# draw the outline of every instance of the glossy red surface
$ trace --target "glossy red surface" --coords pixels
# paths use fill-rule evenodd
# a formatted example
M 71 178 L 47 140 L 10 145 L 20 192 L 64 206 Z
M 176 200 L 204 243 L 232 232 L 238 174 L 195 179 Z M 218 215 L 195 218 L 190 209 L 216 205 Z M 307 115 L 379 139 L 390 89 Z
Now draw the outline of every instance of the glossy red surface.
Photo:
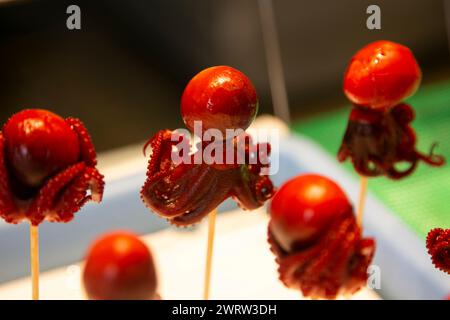
M 253 150 L 261 148 L 262 144 L 254 145 L 251 139 L 246 139 L 245 163 L 218 164 L 195 163 L 194 159 L 200 150 L 190 156 L 190 163 L 175 163 L 171 156 L 172 147 L 179 143 L 171 140 L 172 130 L 161 130 L 151 138 L 147 144 L 151 146 L 152 152 L 149 162 L 146 181 L 141 190 L 141 197 L 147 207 L 176 226 L 188 226 L 199 222 L 224 201 L 231 196 L 243 210 L 253 210 L 263 205 L 267 200 L 273 196 L 275 190 L 270 179 L 263 171 L 269 167 L 268 161 L 262 161 L 267 155 L 262 152 L 257 152 Z M 234 140 L 233 147 L 237 147 Z M 270 148 L 265 149 L 270 153 Z
M 344 91 L 347 96 L 354 104 L 375 109 L 384 109 L 392 107 L 413 94 L 419 86 L 421 79 L 421 71 L 415 58 L 410 49 L 400 44 L 388 41 L 376 41 L 364 47 L 353 56 L 345 72 L 344 79 Z
M 202 121 L 203 131 L 210 129 L 219 129 L 224 135 L 226 129 L 241 129 L 245 130 L 255 118 L 258 107 L 258 101 L 256 92 L 252 83 L 244 74 L 233 68 L 226 66 L 218 66 L 205 69 L 192 78 L 186 87 L 182 96 L 181 103 L 181 111 L 184 122 L 189 130 L 194 131 L 194 121 Z
M 129 299 L 140 300 L 156 299 L 157 279 L 153 259 L 148 247 L 134 234 L 126 232 L 114 232 L 105 235 L 94 242 L 87 255 L 83 276 L 84 287 L 89 299 L 98 300 L 125 300 Z
M 333 181 L 323 176 L 312 174 L 304 174 L 296 177 L 285 183 L 275 195 L 270 205 L 271 218 L 268 230 L 268 240 L 271 250 L 275 254 L 278 267 L 279 279 L 287 287 L 300 290 L 305 297 L 328 299 L 333 299 L 340 295 L 349 295 L 354 293 L 367 283 L 367 268 L 371 263 L 375 250 L 375 241 L 370 238 L 362 238 L 361 230 L 355 219 L 352 208 L 346 196 L 340 187 Z
M 176 226 L 188 226 L 199 222 L 230 196 L 245 210 L 253 210 L 263 205 L 274 194 L 274 188 L 268 176 L 270 145 L 266 143 L 253 143 L 250 136 L 241 131 L 236 137 L 222 136 L 223 139 L 211 141 L 203 137 L 202 132 L 195 132 L 194 121 L 202 121 L 202 130 L 217 129 L 224 135 L 227 129 L 246 129 L 253 120 L 257 112 L 258 104 L 255 90 L 249 79 L 238 70 L 225 66 L 216 66 L 201 71 L 187 85 L 181 100 L 181 111 L 183 119 L 188 129 L 202 136 L 197 148 L 193 146 L 191 141 L 183 134 L 177 136 L 182 140 L 173 141 L 173 130 L 160 130 L 145 144 L 144 149 L 151 145 L 152 151 L 148 165 L 147 178 L 141 190 L 141 198 L 147 207 Z M 183 161 L 174 161 L 173 150 L 181 142 L 185 147 L 177 152 L 183 154 Z M 231 160 L 226 157 L 225 150 L 232 148 L 234 156 Z M 207 149 L 214 150 L 205 159 L 204 155 Z
M 70 126 L 64 119 L 57 115 L 46 110 L 36 109 L 19 111 L 8 120 L 3 129 L 3 133 L 6 143 L 6 156 L 9 164 L 15 177 L 22 182 L 25 186 L 36 187 L 41 186 L 44 180 L 54 173 L 75 163 L 80 159 L 80 145 L 77 134 L 72 130 Z
M 304 174 L 296 177 L 284 183 L 280 188 L 271 201 L 270 205 L 271 225 L 271 231 L 280 246 L 286 251 L 290 251 L 296 248 L 305 246 L 315 240 L 328 229 L 334 220 L 345 212 L 351 209 L 351 205 L 342 189 L 333 181 L 323 176 L 312 174 Z
M 430 230 L 427 236 L 426 245 L 428 252 L 431 257 L 432 262 L 436 268 L 450 275 L 450 229 L 435 228 Z
M 87 130 L 79 119 L 71 118 L 64 119 L 49 111 L 40 109 L 28 109 L 13 115 L 7 122 L 0 133 L 0 217 L 9 223 L 18 223 L 24 220 L 30 221 L 35 226 L 45 220 L 53 222 L 67 222 L 71 220 L 76 212 L 88 201 L 100 202 L 102 198 L 104 185 L 103 177 L 96 168 L 96 153 L 91 139 Z

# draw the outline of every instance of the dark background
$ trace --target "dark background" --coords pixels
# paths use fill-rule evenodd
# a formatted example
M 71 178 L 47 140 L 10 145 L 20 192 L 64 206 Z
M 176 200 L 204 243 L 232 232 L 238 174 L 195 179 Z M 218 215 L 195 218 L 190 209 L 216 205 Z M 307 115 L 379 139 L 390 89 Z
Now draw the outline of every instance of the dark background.
M 12 113 L 24 108 L 47 108 L 65 116 L 75 116 L 83 120 L 94 138 L 98 151 L 145 140 L 158 129 L 181 127 L 182 123 L 179 113 L 179 99 L 186 83 L 196 73 L 207 66 L 227 64 L 238 68 L 251 78 L 260 94 L 260 113 L 272 113 L 272 108 L 257 0 L 190 0 L 152 1 L 148 0 L 110 1 L 0 1 L 0 123 L 4 122 Z M 353 53 L 368 42 L 379 39 L 388 39 L 405 44 L 413 50 L 423 69 L 425 83 L 446 77 L 449 73 L 449 54 L 443 1 L 407 0 L 363 1 L 359 0 L 327 1 L 274 0 L 274 7 L 292 116 L 294 120 L 344 105 L 346 101 L 341 91 L 341 77 L 347 63 Z M 366 28 L 366 9 L 369 4 L 379 4 L 382 14 L 382 30 L 371 31 Z M 81 7 L 82 28 L 79 32 L 66 29 L 66 7 L 74 3 Z

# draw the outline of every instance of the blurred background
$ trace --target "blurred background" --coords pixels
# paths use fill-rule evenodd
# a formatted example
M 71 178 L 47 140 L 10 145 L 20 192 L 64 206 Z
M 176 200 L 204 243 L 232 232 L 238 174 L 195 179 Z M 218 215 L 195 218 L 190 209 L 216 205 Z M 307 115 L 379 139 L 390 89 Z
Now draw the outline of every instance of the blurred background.
M 11 114 L 23 108 L 34 107 L 48 108 L 62 115 L 79 117 L 84 121 L 100 151 L 142 141 L 159 129 L 181 127 L 182 123 L 179 113 L 179 101 L 183 88 L 190 78 L 203 68 L 214 65 L 231 65 L 246 73 L 255 84 L 260 98 L 260 113 L 273 113 L 272 104 L 257 0 L 236 0 L 156 1 L 152 0 L 106 1 L 5 1 L 0 0 L 0 124 L 4 122 Z M 450 65 L 444 1 L 402 0 L 391 1 L 333 0 L 311 1 L 286 0 L 274 2 L 274 12 L 277 26 L 288 97 L 293 121 L 300 120 L 321 112 L 341 107 L 347 103 L 341 89 L 341 78 L 348 60 L 357 49 L 374 40 L 388 39 L 410 46 L 424 71 L 424 84 L 449 77 Z M 366 9 L 369 4 L 379 4 L 382 12 L 382 30 L 368 30 L 366 26 Z M 66 7 L 76 3 L 81 9 L 81 30 L 70 31 L 66 27 Z

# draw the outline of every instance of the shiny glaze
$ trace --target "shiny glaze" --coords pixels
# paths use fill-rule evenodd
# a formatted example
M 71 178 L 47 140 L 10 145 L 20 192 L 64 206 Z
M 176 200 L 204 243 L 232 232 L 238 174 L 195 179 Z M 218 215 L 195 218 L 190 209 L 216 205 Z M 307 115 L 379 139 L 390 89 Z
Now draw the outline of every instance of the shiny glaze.
M 40 109 L 28 109 L 17 113 L 10 118 L 4 126 L 0 134 L 0 215 L 6 222 L 17 223 L 27 219 L 36 226 L 44 220 L 55 222 L 67 222 L 71 220 L 74 214 L 89 200 L 100 202 L 102 197 L 104 184 L 103 177 L 96 169 L 96 153 L 90 137 L 86 129 L 79 119 L 71 118 L 64 119 L 49 111 Z
M 194 121 L 202 121 L 203 130 L 212 129 L 219 129 L 224 136 L 227 129 L 247 129 L 256 116 L 258 108 L 258 101 L 256 92 L 250 80 L 241 72 L 233 68 L 226 66 L 217 66 L 208 68 L 200 72 L 190 80 L 183 93 L 181 101 L 181 111 L 182 117 L 188 129 L 194 132 Z
M 414 56 L 409 48 L 394 42 L 386 41 L 376 41 L 364 47 L 353 56 L 348 66 L 344 76 L 344 91 L 349 100 L 357 105 L 374 109 L 384 109 L 392 107 L 413 94 L 419 86 L 421 79 L 421 71 Z
M 344 75 L 344 92 L 354 105 L 350 115 L 346 131 L 338 153 L 338 160 L 342 162 L 350 158 L 355 169 L 360 175 L 369 177 L 384 176 L 394 179 L 399 179 L 410 175 L 415 169 L 420 160 L 432 166 L 442 166 L 445 161 L 444 157 L 433 154 L 434 144 L 430 149 L 430 153 L 426 155 L 416 150 L 416 135 L 411 125 L 415 117 L 413 108 L 401 101 L 413 94 L 418 88 L 421 78 L 421 71 L 411 51 L 406 47 L 390 41 L 376 41 L 363 48 L 354 55 Z M 404 168 L 397 166 L 401 163 L 407 164 Z
M 87 254 L 83 275 L 84 288 L 89 299 L 96 300 L 124 300 L 128 299 L 139 300 L 155 299 L 156 295 L 157 281 L 155 268 L 152 256 L 147 246 L 134 234 L 127 232 L 111 232 L 103 236 L 95 241 Z
M 371 263 L 375 249 L 375 241 L 370 238 L 362 238 L 361 230 L 356 222 L 351 205 L 344 193 L 336 183 L 329 179 L 319 175 L 310 174 L 298 176 L 290 180 L 280 187 L 280 191 L 274 197 L 270 206 L 271 217 L 268 230 L 268 241 L 272 251 L 275 255 L 280 279 L 286 287 L 300 290 L 304 296 L 314 298 L 334 299 L 339 295 L 353 294 L 366 284 L 367 278 L 367 268 Z
M 284 250 L 289 251 L 303 247 L 309 243 L 318 239 L 327 229 L 334 220 L 352 207 L 342 189 L 331 180 L 319 175 L 309 174 L 297 178 L 291 179 L 283 184 L 271 200 L 269 209 L 271 216 L 271 231 L 277 241 Z
M 147 173 L 147 179 L 141 190 L 141 196 L 146 206 L 162 217 L 168 219 L 170 223 L 179 226 L 186 226 L 200 222 L 210 212 L 226 199 L 232 197 L 244 210 L 253 210 L 263 205 L 265 201 L 272 197 L 275 191 L 271 181 L 267 175 L 262 174 L 262 169 L 269 166 L 262 163 L 260 155 L 252 154 L 257 159 L 257 163 L 249 164 L 250 151 L 246 154 L 246 164 L 222 164 L 218 165 L 202 163 L 198 165 L 194 163 L 195 154 L 192 154 L 190 164 L 181 163 L 177 164 L 172 161 L 171 156 L 172 146 L 178 143 L 171 140 L 171 130 L 161 130 L 148 143 L 152 149 L 152 154 L 150 158 Z M 248 137 L 246 141 L 250 145 L 252 140 Z
M 77 162 L 80 158 L 80 145 L 77 134 L 72 130 L 70 126 L 64 119 L 53 113 L 46 110 L 38 109 L 21 111 L 10 118 L 3 128 L 2 132 L 6 142 L 6 155 L 13 174 L 23 185 L 31 187 L 37 187 L 41 186 L 46 178 L 58 171 Z M 43 144 L 47 147 L 42 148 Z

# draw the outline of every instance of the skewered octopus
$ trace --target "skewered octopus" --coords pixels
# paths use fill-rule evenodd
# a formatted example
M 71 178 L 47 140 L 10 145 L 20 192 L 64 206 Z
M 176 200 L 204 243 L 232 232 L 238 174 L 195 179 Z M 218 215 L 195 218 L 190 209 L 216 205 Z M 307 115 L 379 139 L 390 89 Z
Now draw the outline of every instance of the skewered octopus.
M 436 268 L 450 275 L 450 229 L 435 228 L 430 230 L 427 236 L 426 243 L 427 248 L 430 255 L 433 263 Z
M 176 134 L 168 129 L 160 131 L 148 141 L 144 148 L 150 145 L 153 151 L 149 161 L 146 181 L 141 191 L 141 197 L 147 206 L 161 216 L 168 219 L 170 223 L 179 226 L 187 226 L 198 222 L 227 198 L 233 197 L 243 209 L 252 210 L 259 207 L 274 194 L 274 187 L 265 172 L 269 165 L 267 160 L 270 153 L 270 146 L 266 144 L 254 144 L 244 130 L 249 126 L 256 114 L 258 105 L 255 89 L 248 78 L 238 70 L 225 66 L 207 68 L 199 73 L 188 84 L 181 99 L 181 109 L 184 122 L 190 130 L 204 137 L 211 128 L 226 136 L 227 129 L 241 130 L 242 134 L 226 139 L 204 139 L 198 144 L 195 153 L 187 136 L 180 133 Z M 212 159 L 206 162 L 201 153 L 208 148 L 216 150 L 229 150 L 230 145 L 234 152 L 233 160 L 224 162 L 226 155 L 219 152 L 211 152 Z M 173 161 L 173 151 L 179 143 L 189 144 L 182 155 L 187 161 Z M 201 122 L 202 131 L 195 132 L 195 122 Z M 240 149 L 243 161 L 238 161 Z M 202 161 L 195 161 L 199 155 Z
M 279 266 L 278 270 L 280 279 L 286 287 L 300 290 L 305 297 L 333 299 L 339 294 L 346 295 L 353 294 L 366 284 L 368 275 L 367 269 L 372 260 L 375 249 L 375 241 L 371 238 L 362 238 L 360 229 L 353 214 L 353 209 L 345 194 L 339 186 L 331 180 L 323 176 L 312 174 L 298 176 L 286 182 L 273 197 L 269 209 L 271 217 L 268 230 L 268 242 Z
M 350 158 L 356 171 L 361 175 L 370 177 L 384 175 L 393 179 L 400 179 L 412 173 L 420 160 L 432 166 L 442 166 L 445 161 L 443 157 L 432 153 L 435 145 L 432 146 L 428 155 L 419 152 L 415 149 L 416 143 L 416 136 L 411 124 L 414 119 L 414 112 L 410 105 L 400 102 L 416 92 L 421 80 L 421 71 L 411 51 L 406 47 L 399 44 L 387 41 L 376 41 L 359 50 L 352 59 L 344 75 L 344 92 L 354 106 L 350 114 L 348 125 L 338 155 L 338 160 L 342 162 Z M 408 163 L 407 167 L 403 170 L 395 166 L 401 163 Z
M 27 109 L 14 114 L 6 123 L 0 133 L 0 215 L 6 222 L 15 224 L 28 219 L 31 224 L 36 226 L 45 220 L 52 222 L 67 222 L 71 220 L 76 212 L 89 200 L 101 202 L 104 185 L 103 176 L 96 170 L 96 153 L 90 137 L 86 129 L 80 120 L 73 118 L 64 119 L 50 111 L 39 109 Z

